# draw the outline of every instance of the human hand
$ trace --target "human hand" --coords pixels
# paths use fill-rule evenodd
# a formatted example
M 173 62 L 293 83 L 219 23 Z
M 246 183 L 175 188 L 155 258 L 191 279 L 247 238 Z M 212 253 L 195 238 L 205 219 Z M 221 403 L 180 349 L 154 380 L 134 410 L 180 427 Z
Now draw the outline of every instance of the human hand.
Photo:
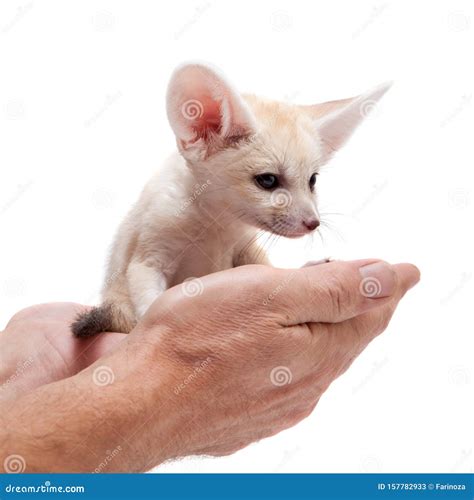
M 24 456 L 28 471 L 91 471 L 111 449 L 121 449 L 107 465 L 107 471 L 145 471 L 168 459 L 195 454 L 222 455 L 231 453 L 257 440 L 274 434 L 295 424 L 309 414 L 330 383 L 342 373 L 373 338 L 385 329 L 400 299 L 419 279 L 418 269 L 408 264 L 389 266 L 378 261 L 335 262 L 296 270 L 283 270 L 260 266 L 246 266 L 218 273 L 176 286 L 161 295 L 134 330 L 110 353 L 69 379 L 42 387 L 21 398 L 4 417 L 3 429 L 14 429 L 7 435 L 7 443 L 13 443 L 12 452 Z M 37 418 L 46 398 L 49 411 Z M 28 425 L 34 424 L 33 436 L 28 435 Z M 19 428 L 20 415 L 23 426 Z
M 152 306 L 139 327 L 130 335 L 130 340 L 139 344 L 144 342 L 151 354 L 146 369 L 149 379 L 158 378 L 163 366 L 173 375 L 174 387 L 167 387 L 160 400 L 166 398 L 176 426 L 165 445 L 160 447 L 160 459 L 151 457 L 146 469 L 167 458 L 197 454 L 222 455 L 232 453 L 250 443 L 292 426 L 310 414 L 321 396 L 335 378 L 342 374 L 372 339 L 385 329 L 400 299 L 419 279 L 419 271 L 410 264 L 389 265 L 379 261 L 366 260 L 351 262 L 335 262 L 298 270 L 282 270 L 261 266 L 247 266 L 216 274 L 171 289 Z
M 88 307 L 73 303 L 50 303 L 32 306 L 18 312 L 9 321 L 4 331 L 0 333 L 0 400 L 11 399 L 41 386 L 76 374 L 112 349 L 126 335 L 118 333 L 106 333 L 90 339 L 78 339 L 71 334 L 70 325 L 77 314 Z

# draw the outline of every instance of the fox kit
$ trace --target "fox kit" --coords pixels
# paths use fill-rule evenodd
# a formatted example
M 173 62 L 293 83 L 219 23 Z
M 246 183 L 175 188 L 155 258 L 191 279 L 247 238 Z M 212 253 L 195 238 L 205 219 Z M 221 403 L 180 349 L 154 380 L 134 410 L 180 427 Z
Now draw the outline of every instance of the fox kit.
M 252 95 L 240 95 L 219 72 L 205 65 L 189 64 L 178 68 L 171 77 L 167 94 L 167 114 L 176 138 L 178 152 L 164 164 L 164 168 L 147 183 L 139 199 L 120 226 L 113 245 L 102 294 L 102 304 L 79 316 L 71 327 L 77 337 L 88 337 L 103 331 L 129 332 L 157 297 L 170 287 L 210 273 L 246 264 L 268 263 L 267 258 L 256 241 L 261 230 L 291 238 L 297 238 L 316 230 L 320 223 L 317 205 L 316 182 L 319 169 L 346 141 L 364 118 L 366 113 L 387 90 L 389 85 L 382 85 L 360 96 L 312 105 L 296 105 L 262 99 Z M 188 293 L 194 293 L 191 281 Z

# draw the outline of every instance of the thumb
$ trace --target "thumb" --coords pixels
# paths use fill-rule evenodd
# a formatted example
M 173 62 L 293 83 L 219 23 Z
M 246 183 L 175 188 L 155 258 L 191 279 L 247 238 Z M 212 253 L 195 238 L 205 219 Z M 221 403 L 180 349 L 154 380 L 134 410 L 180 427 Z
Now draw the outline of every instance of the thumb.
M 417 283 L 419 279 L 419 270 L 414 266 L 409 264 L 402 266 L 392 266 L 384 261 L 373 259 L 346 262 L 342 261 L 334 261 L 324 264 L 302 268 L 294 271 L 292 278 L 280 291 L 271 302 L 271 306 L 284 317 L 286 326 L 309 322 L 341 322 L 359 315 L 373 308 L 382 306 L 390 301 L 393 297 L 403 295 L 406 291 Z

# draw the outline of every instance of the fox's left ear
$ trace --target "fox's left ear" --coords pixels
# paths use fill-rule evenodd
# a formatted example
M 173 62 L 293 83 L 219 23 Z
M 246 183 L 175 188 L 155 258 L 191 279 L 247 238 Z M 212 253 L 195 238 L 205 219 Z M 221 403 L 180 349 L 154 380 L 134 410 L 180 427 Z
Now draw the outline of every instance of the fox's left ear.
M 392 82 L 387 82 L 365 93 L 355 97 L 318 104 L 310 106 L 304 106 L 305 110 L 309 111 L 313 117 L 321 139 L 326 149 L 326 155 L 329 156 L 336 151 L 339 150 L 350 137 L 357 127 L 368 115 L 373 110 L 380 99 L 391 86 Z
M 196 63 L 182 65 L 173 73 L 168 87 L 167 98 L 167 112 L 170 123 L 176 136 L 178 148 L 186 159 L 198 159 L 211 154 L 218 149 L 252 135 L 256 129 L 256 122 L 247 104 L 236 90 L 232 87 L 218 70 L 207 65 Z

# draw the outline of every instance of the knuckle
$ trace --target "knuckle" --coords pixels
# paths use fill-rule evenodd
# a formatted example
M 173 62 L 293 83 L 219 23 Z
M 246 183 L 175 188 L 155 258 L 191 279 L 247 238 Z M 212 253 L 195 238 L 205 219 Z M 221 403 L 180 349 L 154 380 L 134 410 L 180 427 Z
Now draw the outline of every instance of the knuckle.
M 44 305 L 36 305 L 34 306 L 30 306 L 19 311 L 14 314 L 10 319 L 6 327 L 11 326 L 16 323 L 33 320 L 37 319 L 41 315 L 45 309 Z
M 312 413 L 314 410 L 317 403 L 313 403 L 304 409 L 301 413 L 301 418 L 302 420 L 309 417 Z
M 350 291 L 345 284 L 343 280 L 339 275 L 333 276 L 328 284 L 327 290 L 331 309 L 335 315 L 339 316 L 343 315 L 344 311 L 348 309 L 353 301 L 351 295 Z
M 277 270 L 265 265 L 256 264 L 247 266 L 246 265 L 249 278 L 251 278 L 254 290 L 258 291 L 259 293 L 263 293 L 268 290 L 271 286 L 274 279 L 277 274 Z
M 290 427 L 298 423 L 309 416 L 312 412 L 314 407 L 311 405 L 293 409 L 288 412 L 282 420 L 282 424 L 286 427 Z
M 378 322 L 377 327 L 375 330 L 375 334 L 377 335 L 381 333 L 385 330 L 386 330 L 390 322 L 392 316 L 390 311 L 384 311 L 383 313 L 379 315 L 379 319 Z
M 271 276 L 275 273 L 275 269 L 269 266 L 268 266 L 261 264 L 252 264 L 247 266 L 246 266 L 248 270 L 251 274 L 254 274 L 260 278 L 267 278 Z
M 377 311 L 377 313 L 365 316 L 363 315 L 358 317 L 357 321 L 353 325 L 353 334 L 357 339 L 357 347 L 363 348 L 370 340 L 383 332 L 389 325 L 391 318 L 391 311 Z
M 370 332 L 373 328 L 372 324 L 367 318 L 363 316 L 359 316 L 358 320 L 354 322 L 353 331 L 353 336 L 357 338 L 360 342 L 360 339 L 366 336 L 368 331 Z

